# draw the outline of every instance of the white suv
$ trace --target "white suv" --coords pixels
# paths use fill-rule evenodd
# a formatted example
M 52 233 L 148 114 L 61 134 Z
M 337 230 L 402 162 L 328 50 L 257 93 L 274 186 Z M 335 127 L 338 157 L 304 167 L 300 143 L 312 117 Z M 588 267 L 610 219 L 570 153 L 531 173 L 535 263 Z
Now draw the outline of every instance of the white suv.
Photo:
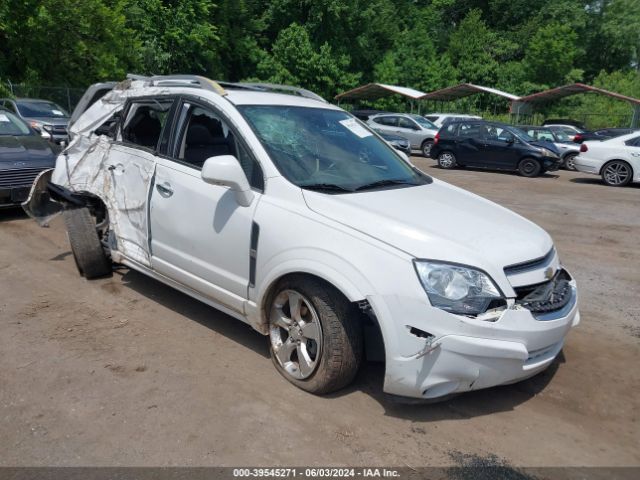
M 274 365 L 288 381 L 310 392 L 326 394 L 352 382 L 365 352 L 372 357 L 379 353 L 386 363 L 384 391 L 401 396 L 429 398 L 515 382 L 545 370 L 561 350 L 569 328 L 579 323 L 576 283 L 562 266 L 549 235 L 534 224 L 499 205 L 425 175 L 350 114 L 304 90 L 268 85 L 220 84 L 197 77 L 152 77 L 123 82 L 95 103 L 73 125 L 74 140 L 59 157 L 56 168 L 38 177 L 24 208 L 42 223 L 62 209 L 75 259 L 86 279 L 110 274 L 112 261 L 135 269 L 242 320 L 269 338 Z M 107 135 L 95 135 L 106 123 L 113 126 Z

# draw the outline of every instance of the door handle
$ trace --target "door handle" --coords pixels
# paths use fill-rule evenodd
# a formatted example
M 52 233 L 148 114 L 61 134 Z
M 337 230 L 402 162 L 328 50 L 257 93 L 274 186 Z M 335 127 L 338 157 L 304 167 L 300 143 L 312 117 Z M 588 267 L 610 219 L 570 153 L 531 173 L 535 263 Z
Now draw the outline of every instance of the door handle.
M 160 195 L 164 197 L 165 198 L 171 197 L 174 193 L 169 184 L 165 182 L 164 184 L 156 184 L 156 188 Z

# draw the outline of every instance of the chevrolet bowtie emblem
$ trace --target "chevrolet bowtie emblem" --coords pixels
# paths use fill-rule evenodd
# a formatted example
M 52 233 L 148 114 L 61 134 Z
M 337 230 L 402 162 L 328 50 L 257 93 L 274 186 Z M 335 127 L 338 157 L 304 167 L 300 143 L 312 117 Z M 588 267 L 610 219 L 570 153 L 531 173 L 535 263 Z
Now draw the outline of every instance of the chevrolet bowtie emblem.
M 546 279 L 550 279 L 553 277 L 554 273 L 554 271 L 552 267 L 550 267 L 545 270 L 544 275 Z

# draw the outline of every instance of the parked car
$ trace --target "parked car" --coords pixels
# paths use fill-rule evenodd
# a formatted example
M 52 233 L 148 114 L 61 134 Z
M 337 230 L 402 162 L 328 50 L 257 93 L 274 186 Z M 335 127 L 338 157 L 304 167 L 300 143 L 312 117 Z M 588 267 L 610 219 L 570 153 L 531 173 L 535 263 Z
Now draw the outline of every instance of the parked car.
M 532 126 L 519 126 L 517 127 L 538 142 L 550 142 L 554 144 L 562 160 L 562 166 L 568 170 L 575 170 L 573 163 L 575 158 L 579 152 L 579 146 L 572 142 L 570 136 L 564 132 L 559 130 L 554 131 L 546 127 Z
M 408 114 L 388 113 L 390 114 L 379 114 L 369 117 L 367 124 L 376 130 L 388 133 L 401 135 L 410 141 L 412 150 L 420 150 L 424 156 L 428 157 L 436 134 L 439 128 L 420 115 Z
M 409 140 L 404 137 L 397 135 L 391 134 L 380 130 L 374 129 L 382 138 L 394 148 L 402 152 L 409 157 L 411 156 L 411 146 Z
M 4 98 L 0 100 L 0 105 L 11 111 L 27 123 L 43 137 L 57 144 L 65 144 L 68 140 L 67 127 L 69 120 L 69 115 L 64 109 L 55 103 L 47 100 L 24 98 Z
M 612 186 L 625 186 L 632 182 L 640 182 L 640 130 L 630 134 L 602 141 L 588 141 L 583 143 L 580 148 L 580 154 L 575 159 L 576 169 L 581 172 L 600 175 L 606 184 Z
M 573 142 L 576 136 L 576 135 L 584 133 L 585 131 L 573 125 L 567 124 L 549 124 L 544 126 L 550 129 L 551 131 L 566 134 Z
M 243 84 L 222 86 L 205 78 L 151 77 L 120 85 L 88 109 L 73 126 L 76 137 L 55 169 L 39 176 L 26 209 L 36 218 L 56 205 L 63 212 L 73 253 L 80 271 L 87 279 L 111 273 L 111 261 L 135 269 L 242 320 L 267 336 L 274 367 L 292 384 L 319 395 L 349 385 L 361 365 L 366 330 L 379 335 L 383 348 L 376 350 L 375 341 L 366 344 L 368 354 L 381 354 L 385 360 L 385 392 L 415 398 L 440 398 L 449 394 L 516 382 L 546 369 L 561 350 L 569 329 L 579 323 L 576 283 L 561 262 L 549 234 L 531 222 L 487 200 L 437 180 L 418 170 L 353 116 L 334 105 L 310 97 L 251 90 Z M 115 114 L 119 120 L 113 137 L 92 134 L 94 127 Z
M 55 154 L 48 142 L 44 139 L 13 113 L 6 109 L 0 108 L 0 207 L 9 207 L 23 202 L 27 197 L 36 176 L 45 169 L 52 169 L 55 165 Z
M 474 115 L 461 114 L 453 113 L 430 113 L 425 115 L 425 119 L 426 118 L 440 128 L 446 123 L 451 121 L 462 120 L 467 120 L 471 119 L 476 120 L 481 120 L 482 117 Z
M 576 134 L 572 141 L 579 144 L 585 141 L 600 141 L 625 135 L 636 131 L 639 129 L 629 128 L 606 128 L 593 131 L 586 131 Z
M 356 110 L 352 110 L 351 113 L 353 115 L 357 118 L 365 122 L 372 116 L 375 115 L 383 113 L 389 113 L 381 110 L 369 109 L 358 109 Z
M 554 145 L 548 142 L 539 142 L 517 128 L 501 123 L 474 120 L 452 121 L 441 129 L 436 137 L 436 141 L 431 151 L 432 158 L 437 159 L 440 168 L 451 169 L 457 167 L 471 167 L 503 170 L 518 171 L 522 176 L 535 177 L 547 171 L 557 170 L 562 162 L 558 151 Z
M 542 124 L 542 126 L 558 125 L 562 125 L 571 126 L 583 131 L 586 130 L 584 123 L 576 120 L 571 119 L 559 118 L 550 118 L 545 120 Z

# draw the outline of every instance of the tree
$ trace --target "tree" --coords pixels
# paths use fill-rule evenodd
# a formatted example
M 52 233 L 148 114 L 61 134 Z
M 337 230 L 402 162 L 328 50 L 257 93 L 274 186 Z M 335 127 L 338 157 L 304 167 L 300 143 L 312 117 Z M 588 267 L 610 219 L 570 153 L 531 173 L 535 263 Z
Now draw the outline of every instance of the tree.
M 540 28 L 534 36 L 528 46 L 524 60 L 526 70 L 531 81 L 548 86 L 561 84 L 567 81 L 567 76 L 572 73 L 570 80 L 577 80 L 576 73 L 573 69 L 574 61 L 578 54 L 577 43 L 577 35 L 568 25 L 557 23 L 551 23 Z
M 326 98 L 331 98 L 338 92 L 355 86 L 359 79 L 359 75 L 348 71 L 350 60 L 347 55 L 334 55 L 330 46 L 326 42 L 317 49 L 313 47 L 306 29 L 300 25 L 294 23 L 280 32 L 271 52 L 266 54 L 257 67 L 258 78 L 271 82 L 295 85 L 313 90 Z

